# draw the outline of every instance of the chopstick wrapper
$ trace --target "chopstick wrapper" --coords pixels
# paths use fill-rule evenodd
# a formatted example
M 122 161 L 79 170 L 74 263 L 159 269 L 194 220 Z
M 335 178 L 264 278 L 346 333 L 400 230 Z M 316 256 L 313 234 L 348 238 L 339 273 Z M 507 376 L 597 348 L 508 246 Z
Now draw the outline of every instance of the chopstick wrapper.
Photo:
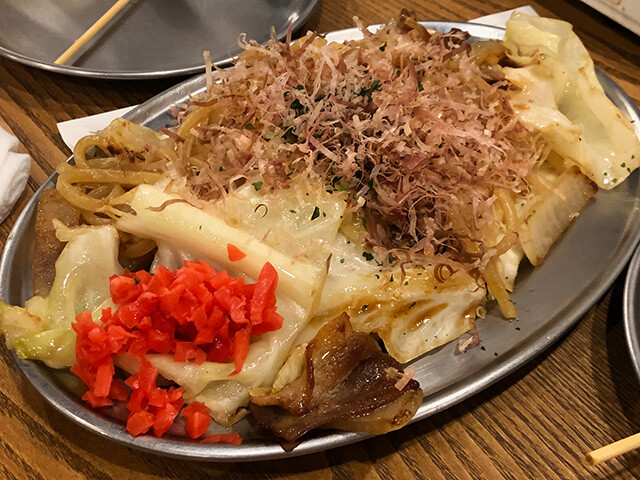
M 64 141 L 72 151 L 77 141 L 84 136 L 91 134 L 108 126 L 111 121 L 124 115 L 136 106 L 132 106 L 91 116 L 80 118 L 58 123 L 58 128 Z M 477 18 L 468 22 L 504 27 L 506 22 L 514 11 L 520 11 L 532 15 L 537 15 L 537 12 L 530 6 L 527 5 L 517 8 Z
M 29 155 L 18 152 L 19 143 L 17 138 L 0 127 L 0 223 L 6 219 L 25 188 L 30 172 L 31 160 Z
M 77 141 L 83 137 L 105 128 L 115 119 L 123 116 L 136 106 L 132 106 L 85 117 L 70 120 L 56 124 L 63 140 L 68 147 L 73 150 Z

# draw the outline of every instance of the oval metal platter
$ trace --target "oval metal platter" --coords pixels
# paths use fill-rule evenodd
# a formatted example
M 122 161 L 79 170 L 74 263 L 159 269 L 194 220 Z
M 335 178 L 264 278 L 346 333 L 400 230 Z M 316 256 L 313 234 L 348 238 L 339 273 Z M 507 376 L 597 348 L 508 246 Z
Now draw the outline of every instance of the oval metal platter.
M 65 65 L 58 65 L 53 62 L 88 28 L 113 5 L 113 0 L 89 0 L 81 2 L 73 0 L 0 0 L 0 54 L 19 62 L 49 71 L 78 76 L 120 79 L 156 78 L 197 73 L 204 70 L 203 51 L 207 50 L 211 52 L 213 62 L 221 66 L 229 61 L 242 50 L 238 44 L 238 33 L 245 32 L 248 38 L 264 43 L 270 36 L 269 28 L 273 25 L 278 38 L 284 38 L 290 25 L 294 31 L 304 23 L 319 4 L 319 0 L 134 0 L 127 5 Z
M 443 410 L 488 387 L 547 349 L 575 324 L 608 288 L 626 264 L 640 238 L 640 207 L 638 176 L 637 172 L 613 191 L 600 191 L 552 248 L 543 264 L 535 269 L 528 265 L 523 265 L 512 297 L 519 312 L 519 319 L 511 322 L 503 319 L 495 305 L 477 325 L 483 348 L 476 348 L 456 356 L 456 341 L 414 360 L 415 374 L 425 393 L 424 400 L 413 421 L 418 421 Z M 67 374 L 49 369 L 38 363 L 19 360 L 15 360 L 26 377 L 49 402 L 66 416 L 96 433 L 134 448 L 169 456 L 215 461 L 261 460 L 300 455 L 338 447 L 365 439 L 366 435 L 341 432 L 313 432 L 291 451 L 285 451 L 275 438 L 265 436 L 245 418 L 232 428 L 245 439 L 241 446 L 202 444 L 184 439 L 179 426 L 163 439 L 146 436 L 132 438 L 124 429 L 121 412 L 91 410 L 81 402 Z M 37 193 L 21 214 L 6 244 L 0 264 L 0 295 L 3 301 L 13 304 L 23 304 L 31 295 L 31 273 L 34 219 L 38 195 Z M 152 99 L 127 115 L 128 119 L 157 129 L 175 123 L 168 108 L 186 100 L 191 95 L 205 90 L 204 75 L 187 81 Z M 639 134 L 640 113 L 635 105 L 609 77 L 598 71 L 598 77 L 609 97 L 635 124 Z M 454 27 L 468 30 L 476 38 L 501 38 L 503 30 L 488 26 L 447 22 L 424 22 L 426 27 L 444 30 Z M 360 35 L 354 28 L 328 34 L 327 39 L 340 41 Z M 56 180 L 53 176 L 41 188 L 52 188 Z

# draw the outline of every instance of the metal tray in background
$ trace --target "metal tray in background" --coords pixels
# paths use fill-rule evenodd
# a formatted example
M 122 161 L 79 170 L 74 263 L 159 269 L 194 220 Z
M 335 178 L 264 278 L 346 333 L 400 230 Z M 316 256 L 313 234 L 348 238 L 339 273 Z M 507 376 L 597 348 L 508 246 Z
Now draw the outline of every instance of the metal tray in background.
M 639 379 L 640 379 L 640 247 L 638 247 L 631 260 L 626 276 L 623 297 L 623 315 L 625 334 L 632 364 Z
M 519 315 L 518 321 L 506 322 L 495 305 L 477 325 L 484 349 L 476 348 L 460 355 L 455 355 L 456 341 L 414 360 L 415 376 L 424 390 L 425 398 L 413 421 L 418 421 L 452 406 L 491 385 L 547 349 L 578 321 L 612 283 L 626 264 L 640 238 L 639 178 L 636 172 L 614 190 L 598 192 L 552 248 L 543 264 L 535 269 L 525 265 L 521 269 L 513 296 Z M 245 440 L 241 446 L 201 444 L 176 435 L 168 435 L 163 438 L 148 436 L 133 438 L 126 432 L 123 423 L 104 413 L 87 408 L 69 388 L 68 379 L 40 363 L 16 359 L 17 364 L 31 384 L 56 408 L 68 417 L 96 433 L 131 447 L 169 456 L 214 461 L 246 461 L 288 457 L 330 449 L 362 440 L 368 436 L 354 433 L 318 431 L 310 433 L 292 452 L 286 452 L 276 440 L 255 430 L 246 418 L 233 427 Z M 0 299 L 11 304 L 21 304 L 31 296 L 31 274 L 34 218 L 39 191 L 23 210 L 8 239 L 0 263 Z M 130 120 L 157 129 L 174 123 L 170 107 L 205 89 L 205 76 L 199 76 L 178 85 L 140 106 L 126 116 Z M 635 123 L 636 133 L 640 135 L 640 111 L 619 87 L 601 71 L 596 73 L 609 98 Z M 476 38 L 500 38 L 504 30 L 488 26 L 447 22 L 422 22 L 427 27 L 444 30 L 454 27 L 467 30 Z M 358 30 L 350 29 L 328 34 L 327 39 L 339 41 L 359 36 Z M 42 188 L 50 188 L 54 185 L 55 177 L 51 177 Z
M 230 62 L 241 50 L 238 44 L 238 35 L 246 32 L 247 38 L 262 42 L 268 41 L 272 25 L 279 39 L 283 39 L 291 24 L 294 31 L 305 22 L 318 5 L 320 0 L 133 0 L 76 54 L 67 65 L 57 65 L 53 63 L 76 39 L 113 5 L 114 0 L 0 0 L 0 55 L 28 65 L 50 71 L 77 76 L 122 79 L 158 78 L 196 73 L 204 70 L 203 51 L 210 50 L 213 63 L 221 65 Z

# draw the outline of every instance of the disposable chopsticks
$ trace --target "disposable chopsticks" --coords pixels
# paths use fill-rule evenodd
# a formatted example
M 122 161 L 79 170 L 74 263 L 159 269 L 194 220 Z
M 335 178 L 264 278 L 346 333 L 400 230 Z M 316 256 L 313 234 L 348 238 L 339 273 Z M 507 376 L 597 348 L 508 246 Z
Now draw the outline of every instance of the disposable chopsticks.
M 114 17 L 130 0 L 119 0 L 77 39 L 60 57 L 55 60 L 54 64 L 64 64 L 88 41 Z
M 595 450 L 589 453 L 585 457 L 585 461 L 591 465 L 596 465 L 619 455 L 623 454 L 640 447 L 640 433 L 638 433 Z

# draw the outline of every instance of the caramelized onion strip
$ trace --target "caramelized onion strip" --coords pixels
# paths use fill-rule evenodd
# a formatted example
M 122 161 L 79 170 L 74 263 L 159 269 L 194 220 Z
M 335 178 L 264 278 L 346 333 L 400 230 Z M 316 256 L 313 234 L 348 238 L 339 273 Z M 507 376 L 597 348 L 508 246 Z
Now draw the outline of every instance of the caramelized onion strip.
M 128 258 L 138 258 L 148 253 L 157 246 L 153 240 L 134 237 L 131 243 L 122 244 L 121 252 L 120 253 L 123 257 Z
M 188 138 L 192 129 L 207 120 L 207 125 L 220 123 L 222 116 L 222 109 L 219 103 L 217 102 L 212 105 L 205 107 L 195 107 L 184 119 L 178 128 L 177 135 L 184 139 Z
M 71 184 L 83 183 L 110 184 L 115 184 L 133 186 L 141 184 L 152 184 L 161 179 L 163 175 L 159 173 L 104 169 L 83 169 L 72 166 L 68 164 L 62 164 L 58 169 L 59 177 Z
M 509 319 L 516 318 L 517 315 L 515 307 L 510 299 L 509 294 L 499 272 L 497 260 L 498 260 L 496 256 L 489 261 L 487 266 L 483 272 L 483 276 L 486 282 L 488 291 L 497 301 L 501 311 L 504 317 Z
M 82 138 L 77 142 L 73 150 L 75 163 L 78 167 L 86 169 L 91 167 L 88 162 L 86 156 L 87 151 L 92 147 L 96 147 L 99 148 L 105 152 L 108 152 L 109 143 L 109 139 L 98 135 L 90 135 Z
M 510 193 L 503 189 L 496 189 L 493 194 L 496 196 L 498 205 L 503 212 L 505 225 L 508 230 L 513 232 L 518 231 L 520 222 L 516 210 L 515 205 Z

